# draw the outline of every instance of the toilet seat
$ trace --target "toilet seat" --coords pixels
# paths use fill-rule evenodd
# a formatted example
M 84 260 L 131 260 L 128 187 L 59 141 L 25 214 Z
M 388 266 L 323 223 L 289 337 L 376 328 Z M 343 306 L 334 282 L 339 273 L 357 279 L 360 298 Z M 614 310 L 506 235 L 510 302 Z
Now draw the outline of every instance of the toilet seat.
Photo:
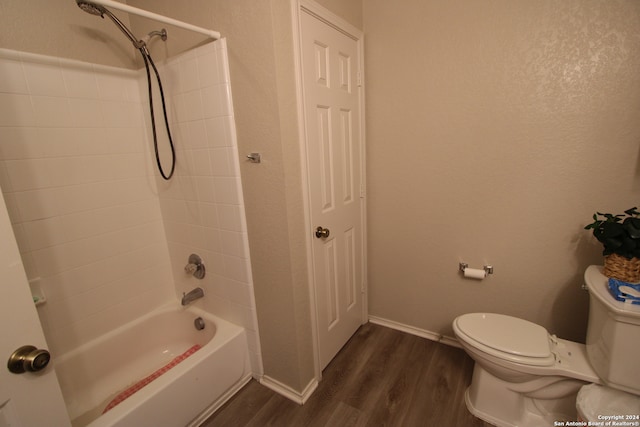
M 521 319 L 505 315 L 490 313 L 468 313 L 455 319 L 453 326 L 458 337 L 477 349 L 500 359 L 525 365 L 545 367 L 554 365 L 555 357 L 551 350 L 551 343 L 549 335 L 545 328 L 534 323 Z

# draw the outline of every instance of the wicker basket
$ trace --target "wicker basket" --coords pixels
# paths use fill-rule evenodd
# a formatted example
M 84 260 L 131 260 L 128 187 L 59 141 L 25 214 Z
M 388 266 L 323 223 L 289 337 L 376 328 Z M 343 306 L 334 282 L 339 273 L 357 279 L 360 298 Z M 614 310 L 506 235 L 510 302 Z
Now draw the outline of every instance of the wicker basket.
M 608 277 L 624 281 L 630 283 L 636 283 L 640 282 L 640 259 L 635 257 L 631 259 L 628 259 L 615 253 L 604 257 L 605 258 L 603 274 Z

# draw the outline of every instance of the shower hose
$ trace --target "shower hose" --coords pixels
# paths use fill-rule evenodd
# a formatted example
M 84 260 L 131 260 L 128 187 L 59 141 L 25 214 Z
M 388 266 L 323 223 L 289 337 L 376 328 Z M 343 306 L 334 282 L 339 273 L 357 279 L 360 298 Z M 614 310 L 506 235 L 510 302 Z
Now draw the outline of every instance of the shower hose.
M 175 150 L 169 126 L 166 109 L 165 99 L 161 79 L 157 69 L 152 59 L 146 45 L 139 48 L 141 54 L 144 61 L 148 85 L 148 89 L 150 113 L 151 124 L 153 136 L 155 156 L 159 171 L 163 179 L 168 180 L 171 178 L 175 170 L 176 159 Z M 162 103 L 163 115 L 171 152 L 171 167 L 168 174 L 165 172 L 161 163 L 158 147 L 158 140 L 156 128 L 151 79 L 150 70 L 150 64 L 152 69 L 153 68 L 157 81 Z

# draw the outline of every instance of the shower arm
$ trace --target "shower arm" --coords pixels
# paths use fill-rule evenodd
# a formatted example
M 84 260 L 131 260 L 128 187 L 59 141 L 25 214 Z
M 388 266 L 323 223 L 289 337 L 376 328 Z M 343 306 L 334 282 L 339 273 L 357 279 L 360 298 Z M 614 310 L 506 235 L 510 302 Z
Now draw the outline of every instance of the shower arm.
M 221 35 L 219 32 L 200 27 L 171 18 L 121 3 L 116 1 L 108 0 L 90 0 L 91 3 L 109 7 L 157 21 L 172 25 L 195 32 L 203 34 L 215 40 L 220 39 Z

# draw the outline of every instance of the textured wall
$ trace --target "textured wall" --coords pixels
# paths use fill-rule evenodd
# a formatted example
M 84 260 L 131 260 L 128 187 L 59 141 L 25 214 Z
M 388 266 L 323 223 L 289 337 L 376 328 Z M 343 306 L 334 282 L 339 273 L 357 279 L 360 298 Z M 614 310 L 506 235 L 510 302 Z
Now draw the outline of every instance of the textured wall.
M 366 57 L 370 314 L 427 330 L 452 335 L 451 320 L 467 311 L 492 311 L 519 316 L 534 321 L 569 339 L 584 339 L 589 298 L 580 288 L 585 266 L 601 262 L 600 249 L 582 228 L 595 210 L 620 211 L 637 204 L 640 193 L 638 162 L 640 134 L 640 4 L 636 1 L 485 1 L 456 0 L 448 2 L 408 0 L 399 4 L 375 0 L 364 1 Z M 476 267 L 493 263 L 496 273 L 482 282 L 461 279 L 457 271 L 459 260 Z

